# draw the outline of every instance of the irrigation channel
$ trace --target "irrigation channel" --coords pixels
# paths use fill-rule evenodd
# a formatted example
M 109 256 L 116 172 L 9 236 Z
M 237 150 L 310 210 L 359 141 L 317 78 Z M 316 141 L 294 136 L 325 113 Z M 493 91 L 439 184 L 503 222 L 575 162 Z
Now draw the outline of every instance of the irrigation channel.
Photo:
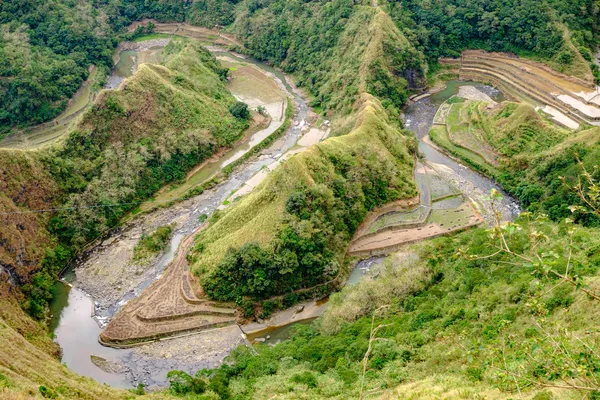
M 209 331 L 126 349 L 107 348 L 99 344 L 98 337 L 104 325 L 128 301 L 136 297 L 160 276 L 173 259 L 182 240 L 197 229 L 201 214 L 210 215 L 230 199 L 236 191 L 250 190 L 256 185 L 257 177 L 266 173 L 289 155 L 299 151 L 325 138 L 329 132 L 311 125 L 316 119 L 305 100 L 281 72 L 263 63 L 226 52 L 215 52 L 216 56 L 226 65 L 251 66 L 267 76 L 283 96 L 293 98 L 295 115 L 292 124 L 285 134 L 257 157 L 245 163 L 214 189 L 192 198 L 138 217 L 97 247 L 56 285 L 56 295 L 50 309 L 53 315 L 51 327 L 63 352 L 62 361 L 75 372 L 115 387 L 132 387 L 139 382 L 149 386 L 166 386 L 166 373 L 175 368 L 193 373 L 197 370 L 217 366 L 232 349 L 246 341 L 237 325 L 216 335 Z M 408 128 L 414 131 L 419 139 L 419 149 L 425 156 L 425 162 L 449 179 L 473 201 L 482 201 L 492 188 L 500 189 L 494 182 L 448 157 L 427 142 L 427 134 L 439 105 L 457 93 L 460 86 L 473 84 L 450 81 L 446 89 L 419 101 L 407 108 L 405 120 Z M 138 267 L 129 265 L 134 248 L 142 234 L 162 225 L 175 222 L 177 228 L 167 249 L 149 265 Z M 214 173 L 247 152 L 256 141 L 251 138 L 196 172 L 198 182 L 209 178 Z M 384 257 L 374 257 L 359 262 L 348 280 L 348 284 L 355 284 L 372 268 L 383 263 Z M 137 55 L 129 48 L 117 65 L 112 82 L 126 78 Z M 267 343 L 275 343 L 289 336 L 290 324 L 279 328 L 260 332 Z M 512 219 L 519 213 L 519 207 L 506 195 L 501 208 L 506 219 Z M 502 100 L 501 93 L 488 86 L 476 85 L 478 89 L 498 100 Z M 233 84 L 230 89 L 236 97 L 252 102 L 242 91 L 237 93 Z M 274 130 L 273 125 L 252 134 L 261 137 Z M 156 196 L 169 198 L 169 190 Z

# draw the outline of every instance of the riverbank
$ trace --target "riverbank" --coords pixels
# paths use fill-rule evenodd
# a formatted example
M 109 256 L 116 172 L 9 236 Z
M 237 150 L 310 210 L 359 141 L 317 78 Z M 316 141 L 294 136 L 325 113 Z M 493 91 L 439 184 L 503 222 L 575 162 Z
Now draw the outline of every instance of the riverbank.
M 88 261 L 75 270 L 77 277 L 75 286 L 91 293 L 95 303 L 96 320 L 103 324 L 132 299 L 136 298 L 144 289 L 161 276 L 175 255 L 180 241 L 198 228 L 200 215 L 209 215 L 217 209 L 225 207 L 235 191 L 262 174 L 264 168 L 273 169 L 284 156 L 302 150 L 293 148 L 303 133 L 311 131 L 307 121 L 314 121 L 304 99 L 295 91 L 290 93 L 295 100 L 295 122 L 283 136 L 253 159 L 233 172 L 228 179 L 210 190 L 168 208 L 163 208 L 136 218 L 96 248 Z M 205 331 L 200 334 L 170 339 L 168 346 L 163 340 L 127 350 L 116 350 L 116 356 L 105 358 L 101 346 L 88 348 L 82 353 L 103 357 L 113 365 L 120 365 L 129 372 L 131 382 L 144 382 L 151 385 L 164 385 L 167 369 L 180 369 L 193 372 L 203 363 L 217 363 L 228 354 L 229 350 L 245 341 L 234 325 L 217 331 Z M 141 234 L 171 223 L 176 223 L 175 233 L 171 245 L 164 254 L 155 260 L 143 271 L 124 264 Z M 202 343 L 215 343 L 215 337 L 223 337 L 218 341 L 220 349 L 229 349 L 222 352 L 207 351 L 188 359 L 176 349 L 186 349 L 185 341 L 193 340 L 197 348 L 203 348 Z M 118 261 L 111 275 L 122 282 L 120 293 L 115 294 L 116 281 L 110 281 L 95 271 L 102 270 L 106 264 L 113 266 L 113 261 Z M 289 329 L 289 323 L 303 319 L 288 310 L 282 314 L 288 315 L 277 320 L 275 327 Z M 317 134 L 313 131 L 306 141 L 307 146 L 327 136 L 327 131 Z M 429 118 L 429 125 L 435 114 L 415 115 L 415 111 L 407 111 L 407 119 Z M 88 367 L 79 370 L 77 366 L 68 365 L 79 373 L 93 376 L 96 372 Z M 74 346 L 57 335 L 57 339 L 61 346 Z M 99 281 L 102 287 L 85 286 Z M 279 83 L 287 89 L 289 84 L 285 79 Z M 144 370 L 137 369 L 136 365 L 145 365 Z M 417 104 L 431 100 L 424 99 Z
M 252 159 L 233 171 L 225 181 L 199 195 L 180 202 L 169 208 L 161 208 L 153 212 L 141 215 L 129 222 L 95 248 L 87 260 L 74 270 L 74 287 L 92 295 L 81 297 L 72 305 L 79 308 L 85 300 L 93 310 L 95 321 L 89 315 L 82 317 L 95 324 L 98 330 L 94 332 L 93 343 L 86 343 L 83 348 L 79 346 L 79 342 L 68 339 L 69 335 L 57 334 L 57 341 L 61 346 L 79 354 L 79 358 L 71 360 L 69 367 L 81 374 L 96 377 L 98 365 L 90 362 L 92 355 L 104 359 L 102 365 L 118 366 L 119 370 L 125 371 L 129 382 L 142 382 L 149 385 L 165 385 L 167 372 L 172 369 L 181 369 L 193 372 L 199 365 L 214 366 L 244 339 L 236 325 L 218 331 L 206 331 L 198 335 L 169 339 L 169 346 L 162 341 L 126 350 L 112 350 L 107 354 L 106 349 L 97 342 L 99 331 L 98 325 L 103 326 L 126 304 L 136 297 L 161 276 L 174 257 L 181 240 L 197 229 L 200 215 L 209 215 L 218 208 L 243 184 L 259 173 L 263 168 L 278 162 L 282 155 L 294 146 L 303 133 L 308 132 L 316 119 L 300 94 L 296 93 L 283 75 L 265 66 L 268 70 L 262 76 L 275 81 L 275 87 L 284 92 L 279 98 L 294 98 L 295 123 L 278 139 Z M 143 266 L 130 264 L 133 249 L 143 234 L 151 232 L 161 225 L 175 223 L 174 237 L 165 252 Z M 176 349 L 185 349 L 190 340 L 196 343 L 195 347 L 211 349 L 197 353 L 197 357 L 184 357 L 185 352 L 161 351 L 166 345 Z M 262 68 L 260 63 L 244 60 L 253 64 L 253 68 Z M 57 333 L 61 330 L 62 319 L 57 322 Z M 67 312 L 72 308 L 69 304 L 63 311 Z M 210 348 L 210 342 L 217 343 Z M 271 105 L 271 113 L 276 114 Z M 143 370 L 138 365 L 145 365 Z

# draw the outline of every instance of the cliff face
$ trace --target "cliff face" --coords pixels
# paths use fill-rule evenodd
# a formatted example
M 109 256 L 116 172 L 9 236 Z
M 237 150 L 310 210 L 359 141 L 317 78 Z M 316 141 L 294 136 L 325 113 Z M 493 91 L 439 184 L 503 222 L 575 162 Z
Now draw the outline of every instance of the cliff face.
M 48 214 L 27 212 L 33 210 L 53 208 L 57 205 L 55 198 L 59 191 L 53 180 L 35 154 L 17 151 L 0 150 L 0 281 L 10 285 L 5 287 L 27 284 L 33 272 L 38 269 L 44 256 L 47 248 L 52 247 L 53 241 L 46 228 L 49 219 Z

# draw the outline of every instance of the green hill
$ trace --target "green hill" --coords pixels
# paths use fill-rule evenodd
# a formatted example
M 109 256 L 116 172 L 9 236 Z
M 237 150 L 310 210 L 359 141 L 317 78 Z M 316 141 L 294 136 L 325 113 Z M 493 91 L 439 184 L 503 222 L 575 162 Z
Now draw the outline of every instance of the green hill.
M 9 214 L 4 217 L 10 228 L 2 231 L 0 245 L 2 260 L 7 269 L 16 271 L 17 286 L 22 286 L 27 295 L 27 307 L 35 316 L 42 316 L 44 303 L 51 296 L 49 289 L 57 274 L 75 250 L 116 224 L 122 216 L 133 208 L 133 204 L 148 198 L 166 183 L 184 178 L 187 172 L 220 149 L 235 143 L 248 125 L 247 121 L 233 116 L 229 109 L 236 101 L 225 87 L 225 72 L 215 58 L 196 42 L 174 41 L 165 50 L 164 65 L 142 65 L 137 73 L 125 82 L 120 89 L 100 92 L 95 103 L 82 117 L 75 129 L 56 145 L 33 152 L 4 150 L 0 170 L 7 179 L 0 197 L 3 212 L 25 212 L 25 214 Z M 27 213 L 27 210 L 64 208 L 49 218 L 47 213 Z M 110 203 L 111 207 L 87 207 Z
M 595 127 L 583 127 L 574 132 L 561 128 L 547 120 L 528 104 L 506 102 L 489 110 L 486 103 L 465 102 L 453 105 L 453 110 L 463 116 L 459 124 L 459 119 L 448 118 L 448 130 L 459 129 L 461 125 L 472 132 L 480 132 L 480 142 L 489 147 L 498 157 L 499 165 L 492 165 L 474 152 L 462 149 L 444 139 L 444 127 L 434 127 L 430 134 L 432 139 L 471 165 L 495 177 L 502 187 L 519 198 L 524 206 L 533 212 L 543 212 L 548 214 L 552 220 L 559 221 L 568 217 L 574 218 L 577 222 L 590 226 L 600 226 L 600 221 L 597 216 L 584 213 L 572 213 L 569 207 L 584 204 L 575 193 L 562 183 L 562 179 L 572 187 L 577 184 L 583 172 L 582 167 L 586 168 L 594 177 L 598 177 L 598 172 L 594 167 L 598 162 L 600 129 Z

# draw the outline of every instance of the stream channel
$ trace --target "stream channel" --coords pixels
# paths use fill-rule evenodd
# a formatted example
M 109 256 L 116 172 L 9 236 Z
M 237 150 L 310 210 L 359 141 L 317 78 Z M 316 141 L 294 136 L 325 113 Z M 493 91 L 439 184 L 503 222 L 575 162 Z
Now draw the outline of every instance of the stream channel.
M 166 372 L 173 369 L 194 370 L 216 366 L 230 349 L 226 349 L 220 354 L 216 354 L 212 364 L 196 365 L 180 365 L 177 358 L 144 356 L 134 349 L 117 349 L 105 347 L 99 344 L 97 339 L 104 325 L 126 302 L 134 298 L 159 277 L 172 260 L 182 239 L 199 227 L 198 217 L 202 214 L 210 215 L 236 190 L 267 166 L 276 162 L 282 154 L 294 147 L 301 135 L 310 111 L 305 101 L 281 72 L 263 63 L 226 52 L 215 52 L 216 57 L 227 57 L 236 61 L 254 65 L 267 73 L 287 95 L 293 97 L 295 110 L 294 122 L 285 134 L 260 156 L 246 163 L 214 189 L 167 209 L 156 211 L 171 218 L 178 217 L 179 222 L 169 246 L 148 270 L 147 275 L 130 290 L 111 301 L 98 301 L 86 293 L 86 287 L 77 280 L 77 270 L 83 266 L 79 265 L 62 277 L 64 282 L 58 282 L 55 287 L 56 294 L 51 306 L 52 315 L 51 328 L 55 335 L 55 339 L 62 349 L 62 361 L 75 372 L 111 386 L 125 388 L 132 387 L 140 381 L 149 386 L 166 386 Z M 495 182 L 453 160 L 423 140 L 427 135 L 437 110 L 442 103 L 457 93 L 460 86 L 474 84 L 450 81 L 445 90 L 420 100 L 406 109 L 406 126 L 415 132 L 419 140 L 419 148 L 428 163 L 441 166 L 456 186 L 470 196 L 472 192 L 487 194 L 493 188 L 501 190 Z M 347 284 L 355 284 L 374 266 L 383 263 L 383 257 L 375 257 L 360 262 L 352 272 Z M 211 167 L 219 169 L 231 162 L 233 157 L 237 158 L 250 149 L 247 143 L 243 149 L 234 148 Z M 503 212 L 506 219 L 512 219 L 519 213 L 519 206 L 506 194 L 503 200 Z M 130 71 L 134 54 L 129 51 L 120 60 L 124 65 L 116 64 L 115 73 L 120 77 Z M 289 336 L 290 325 L 269 332 L 271 338 L 281 340 Z M 496 100 L 502 100 L 502 94 L 489 86 L 475 85 Z M 101 357 L 103 363 L 101 369 L 91 356 Z M 117 234 L 111 240 L 119 240 Z

